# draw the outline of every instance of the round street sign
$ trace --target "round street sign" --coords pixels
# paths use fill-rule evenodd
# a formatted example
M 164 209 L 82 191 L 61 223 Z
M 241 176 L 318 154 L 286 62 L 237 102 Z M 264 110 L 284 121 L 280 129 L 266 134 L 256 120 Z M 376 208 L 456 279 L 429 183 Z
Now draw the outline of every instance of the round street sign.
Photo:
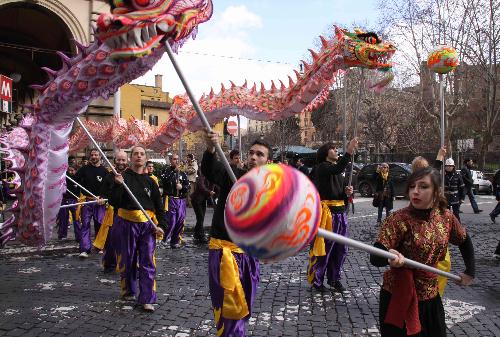
M 233 121 L 231 120 L 227 122 L 227 132 L 232 135 L 235 135 L 237 132 L 238 126 L 236 121 Z

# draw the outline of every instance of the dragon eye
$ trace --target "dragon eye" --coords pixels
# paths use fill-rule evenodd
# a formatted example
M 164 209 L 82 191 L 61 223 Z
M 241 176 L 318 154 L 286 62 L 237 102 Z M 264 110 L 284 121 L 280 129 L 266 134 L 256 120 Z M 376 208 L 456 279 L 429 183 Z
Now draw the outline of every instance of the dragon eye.
M 131 1 L 133 6 L 134 7 L 139 10 L 144 9 L 149 9 L 155 7 L 160 3 L 164 1 L 165 0 L 133 0 Z
M 367 42 L 371 44 L 376 44 L 377 41 L 375 37 L 369 37 L 366 39 L 366 43 Z

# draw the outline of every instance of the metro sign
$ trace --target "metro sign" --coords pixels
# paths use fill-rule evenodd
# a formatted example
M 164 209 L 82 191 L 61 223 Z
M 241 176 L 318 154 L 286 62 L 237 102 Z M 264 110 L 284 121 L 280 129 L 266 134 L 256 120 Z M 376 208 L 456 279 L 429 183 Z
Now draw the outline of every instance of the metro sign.
M 3 75 L 0 75 L 0 112 L 9 113 L 13 112 L 12 111 L 12 93 L 13 89 L 12 84 L 12 79 L 9 78 Z

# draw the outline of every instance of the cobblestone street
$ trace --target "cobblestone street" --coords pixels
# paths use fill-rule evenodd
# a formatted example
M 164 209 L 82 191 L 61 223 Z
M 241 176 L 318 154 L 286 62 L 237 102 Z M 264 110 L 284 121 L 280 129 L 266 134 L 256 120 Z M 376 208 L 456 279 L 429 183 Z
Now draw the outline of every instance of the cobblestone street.
M 195 221 L 192 209 L 188 209 L 186 244 L 182 249 L 157 249 L 157 289 L 158 299 L 155 313 L 147 314 L 132 303 L 119 300 L 119 279 L 117 274 L 104 274 L 100 265 L 100 254 L 92 254 L 90 258 L 82 260 L 77 257 L 76 244 L 71 240 L 56 242 L 39 251 L 17 245 L 7 246 L 0 254 L 0 336 L 210 336 L 216 336 L 208 291 L 207 272 L 207 248 L 192 245 L 190 230 Z M 378 295 L 384 269 L 371 266 L 367 253 L 351 249 L 344 267 L 343 282 L 348 290 L 345 294 L 312 292 L 306 280 L 307 252 L 278 263 L 262 265 L 260 285 L 252 318 L 248 323 L 248 336 L 378 336 Z M 500 260 L 492 257 L 500 233 L 500 225 L 491 223 L 488 214 L 496 203 L 492 196 L 478 196 L 478 204 L 485 211 L 476 216 L 467 202 L 463 207 L 463 222 L 472 237 L 476 254 L 476 280 L 473 286 L 466 288 L 449 283 L 444 298 L 449 336 L 500 336 Z M 377 232 L 375 211 L 369 199 L 359 198 L 356 203 L 356 213 L 350 215 L 350 237 L 372 244 Z M 459 273 L 464 269 L 459 250 L 452 246 L 452 272 Z M 406 199 L 395 202 L 395 209 L 407 205 Z M 206 227 L 210 224 L 212 212 L 209 208 L 205 222 Z

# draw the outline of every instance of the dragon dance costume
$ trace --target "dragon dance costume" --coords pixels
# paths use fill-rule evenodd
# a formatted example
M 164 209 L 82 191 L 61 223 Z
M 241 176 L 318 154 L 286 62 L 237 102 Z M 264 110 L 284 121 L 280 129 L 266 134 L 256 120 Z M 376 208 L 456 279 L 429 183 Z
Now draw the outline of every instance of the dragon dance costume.
M 475 277 L 474 249 L 471 241 L 464 228 L 450 210 L 429 209 L 425 210 L 416 209 L 411 205 L 395 212 L 383 222 L 375 246 L 385 250 L 394 249 L 410 259 L 428 265 L 435 266 L 446 255 L 448 243 L 458 245 L 466 266 L 465 274 Z M 391 268 L 384 273 L 383 284 L 380 295 L 380 324 L 382 337 L 411 335 L 440 337 L 446 335 L 445 314 L 439 293 L 438 278 L 436 274 L 421 270 L 401 267 L 402 268 Z M 379 267 L 388 265 L 388 260 L 371 254 L 370 259 L 372 264 Z
M 206 151 L 203 156 L 201 168 L 203 175 L 212 183 L 219 186 L 220 190 L 219 201 L 214 212 L 210 233 L 208 265 L 209 281 L 209 287 L 218 337 L 223 337 L 245 336 L 245 321 L 251 317 L 253 304 L 260 278 L 260 266 L 258 260 L 246 254 L 230 240 L 224 224 L 224 211 L 227 197 L 233 184 L 223 165 L 216 159 L 216 155 Z M 238 179 L 247 172 L 238 168 L 232 169 Z
M 344 191 L 344 178 L 342 174 L 347 166 L 351 159 L 351 155 L 347 152 L 336 164 L 326 161 L 319 163 L 315 169 L 315 184 L 318 189 L 321 200 L 322 207 L 320 228 L 331 231 L 343 236 L 348 236 L 348 223 L 345 208 L 347 200 L 347 196 Z M 308 281 L 315 289 L 322 290 L 325 274 L 327 275 L 327 283 L 333 287 L 339 288 L 342 267 L 346 257 L 348 250 L 346 246 L 317 236 L 313 244 L 309 253 L 309 263 L 307 273 L 308 277 Z
M 81 207 L 81 231 L 78 235 L 80 239 L 80 252 L 85 252 L 89 253 L 91 249 L 91 234 L 90 223 L 93 219 L 94 223 L 95 236 L 98 233 L 105 214 L 106 209 L 106 205 L 100 205 L 96 203 L 86 204 Z M 108 171 L 102 165 L 96 166 L 89 164 L 82 167 L 76 172 L 76 181 L 96 196 L 99 196 L 104 178 L 108 175 Z M 82 201 L 89 201 L 95 199 L 89 194 L 82 190 L 82 193 L 84 197 Z
M 156 241 L 154 227 L 147 219 L 127 193 L 123 185 L 115 182 L 112 188 L 110 204 L 118 211 L 113 226 L 113 242 L 115 248 L 117 263 L 117 269 L 120 273 L 121 281 L 121 297 L 136 297 L 137 279 L 139 282 L 139 294 L 136 301 L 140 304 L 151 304 L 156 302 L 156 279 L 155 247 Z M 161 196 L 158 186 L 147 174 L 139 174 L 130 169 L 122 173 L 124 180 L 141 205 L 156 224 L 164 225 L 164 214 Z

